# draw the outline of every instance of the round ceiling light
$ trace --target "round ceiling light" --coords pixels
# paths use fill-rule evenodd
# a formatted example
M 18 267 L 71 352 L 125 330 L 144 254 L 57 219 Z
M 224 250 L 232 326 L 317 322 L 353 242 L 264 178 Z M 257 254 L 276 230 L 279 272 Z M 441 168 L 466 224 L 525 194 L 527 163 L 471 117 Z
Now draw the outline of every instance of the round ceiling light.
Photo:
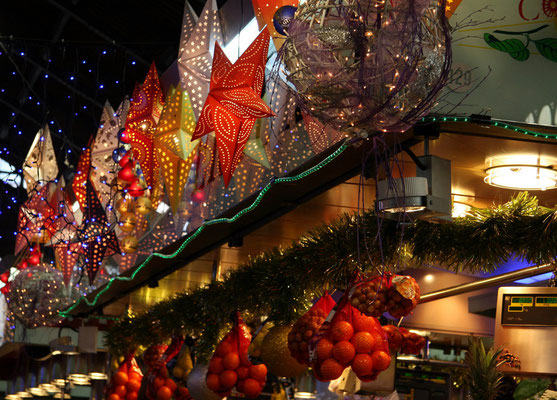
M 557 171 L 550 167 L 537 165 L 521 164 L 509 164 L 490 167 L 486 171 L 487 176 L 484 178 L 484 182 L 492 186 L 509 189 L 526 190 L 547 190 L 557 188 Z

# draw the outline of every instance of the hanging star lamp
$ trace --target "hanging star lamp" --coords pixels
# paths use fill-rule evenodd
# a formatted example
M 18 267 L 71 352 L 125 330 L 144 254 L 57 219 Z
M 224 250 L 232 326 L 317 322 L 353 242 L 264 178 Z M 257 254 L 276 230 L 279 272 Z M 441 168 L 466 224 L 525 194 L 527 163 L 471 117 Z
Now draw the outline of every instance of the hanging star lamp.
M 305 113 L 303 113 L 303 119 L 306 131 L 310 140 L 313 151 L 316 155 L 321 153 L 337 142 L 343 137 L 342 133 L 334 129 L 329 125 L 324 125 L 316 119 Z
M 81 243 L 78 242 L 74 243 L 64 243 L 58 244 L 54 246 L 54 251 L 56 263 L 58 267 L 62 272 L 64 279 L 65 284 L 68 285 L 71 279 L 73 269 L 77 263 L 83 249 Z
M 85 184 L 89 179 L 89 175 L 91 168 L 91 149 L 95 140 L 91 137 L 86 148 L 82 152 L 79 159 L 75 176 L 72 183 L 72 187 L 73 191 L 82 211 L 84 211 L 86 206 L 86 189 Z
M 18 229 L 16 237 L 15 253 L 17 254 L 27 246 L 33 243 L 47 243 L 55 232 L 53 222 L 57 216 L 54 208 L 48 203 L 54 191 L 54 184 L 50 183 L 39 187 L 39 190 L 34 189 L 29 198 L 19 209 L 18 222 Z
M 175 213 L 181 200 L 183 191 L 188 179 L 195 154 L 194 150 L 200 142 L 191 140 L 196 124 L 195 118 L 187 92 L 178 87 L 169 94 L 155 134 L 155 143 L 157 159 L 160 165 L 170 203 L 173 213 Z
M 81 231 L 79 237 L 85 256 L 85 263 L 90 283 L 92 284 L 101 265 L 104 258 L 109 257 L 114 254 L 120 252 L 118 241 L 113 229 L 111 228 L 104 210 L 92 185 L 89 179 L 86 183 L 86 202 L 87 206 L 84 211 L 83 226 Z
M 158 173 L 158 163 L 155 156 L 153 136 L 155 129 L 160 117 L 164 103 L 164 98 L 154 62 L 150 68 L 143 84 L 141 85 L 136 84 L 132 98 L 125 126 L 127 138 L 132 147 L 135 159 L 139 161 L 148 186 L 153 187 Z
M 30 194 L 37 184 L 42 184 L 46 182 L 55 180 L 59 172 L 53 147 L 53 145 L 48 125 L 45 125 L 44 129 L 40 129 L 36 135 L 28 153 L 22 168 L 27 187 L 27 193 Z
M 207 0 L 204 8 L 198 19 L 194 29 L 184 46 L 178 59 L 178 66 L 182 88 L 187 91 L 191 102 L 195 117 L 199 118 L 204 103 L 209 92 L 209 85 L 211 78 L 211 69 L 213 58 L 211 51 L 214 47 L 216 43 L 223 43 L 220 21 L 216 0 Z M 187 3 L 185 12 L 188 12 Z
M 90 178 L 94 186 L 101 198 L 102 204 L 106 206 L 113 195 L 114 191 L 111 187 L 112 182 L 116 174 L 117 168 L 117 164 L 113 157 L 113 152 L 118 146 L 118 131 L 124 127 L 129 107 L 129 100 L 126 97 L 115 112 L 107 100 L 101 115 L 100 123 L 91 152 L 91 165 Z
M 176 231 L 176 225 L 171 217 L 165 216 L 163 221 L 158 222 L 150 235 L 139 243 L 138 254 L 143 255 L 149 255 L 153 252 L 156 252 L 161 250 L 168 245 L 179 239 L 179 237 Z
M 260 98 L 264 82 L 266 58 L 269 44 L 269 34 L 267 30 L 263 30 L 249 47 L 234 64 L 230 62 L 219 45 L 215 44 L 215 52 L 211 80 L 211 89 L 193 135 L 194 140 L 214 131 L 216 136 L 220 169 L 226 186 L 228 186 L 233 173 L 242 155 L 246 143 L 257 118 L 269 117 L 274 114 L 267 104 Z
M 53 229 L 55 233 L 52 235 L 49 244 L 54 245 L 61 242 L 66 243 L 74 239 L 77 228 L 77 223 L 75 215 L 68 201 L 65 190 L 65 181 L 63 176 L 58 182 L 54 193 L 49 202 L 51 209 L 54 210 L 55 216 L 54 220 L 52 222 Z
M 265 27 L 269 32 L 277 50 L 281 49 L 286 37 L 284 29 L 284 25 L 288 24 L 289 19 L 293 18 L 295 11 L 299 4 L 299 0 L 252 0 L 252 3 L 260 31 Z M 280 31 L 277 31 L 277 26 Z
M 178 53 L 178 58 L 180 58 L 185 50 L 188 43 L 198 21 L 198 17 L 188 1 L 185 1 L 182 23 L 179 52 Z

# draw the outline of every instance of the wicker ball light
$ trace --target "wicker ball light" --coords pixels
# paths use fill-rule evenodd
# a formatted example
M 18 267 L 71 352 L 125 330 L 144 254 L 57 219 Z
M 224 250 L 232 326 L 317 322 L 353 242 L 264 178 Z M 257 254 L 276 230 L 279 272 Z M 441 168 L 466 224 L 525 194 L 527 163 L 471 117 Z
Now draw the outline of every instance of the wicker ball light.
M 288 37 L 281 51 L 281 59 L 285 66 L 287 79 L 296 89 L 295 94 L 303 110 L 319 120 L 344 133 L 366 137 L 375 132 L 399 132 L 407 130 L 429 111 L 446 82 L 451 58 L 449 29 L 444 12 L 444 1 L 429 0 L 309 0 L 299 6 L 287 30 Z
M 65 287 L 62 273 L 54 268 L 46 264 L 42 264 L 21 270 L 12 283 L 7 299 L 8 308 L 14 315 L 19 320 L 28 328 L 35 328 L 43 326 L 53 326 L 59 324 L 62 319 L 57 313 L 69 304 L 64 291 Z

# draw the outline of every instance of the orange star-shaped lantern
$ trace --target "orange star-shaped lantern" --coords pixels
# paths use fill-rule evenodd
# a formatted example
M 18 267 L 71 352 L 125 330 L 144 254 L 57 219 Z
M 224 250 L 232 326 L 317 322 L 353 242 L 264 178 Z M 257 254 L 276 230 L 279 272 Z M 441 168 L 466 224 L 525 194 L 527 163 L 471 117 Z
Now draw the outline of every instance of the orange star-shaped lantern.
M 89 175 L 91 168 L 91 148 L 93 145 L 93 138 L 91 137 L 87 146 L 83 151 L 78 162 L 76 174 L 73 181 L 72 186 L 74 193 L 82 211 L 84 211 L 87 206 L 86 201 L 86 189 L 85 185 L 87 180 L 89 179 Z
M 219 45 L 215 43 L 215 49 L 209 94 L 202 111 L 192 138 L 194 140 L 214 131 L 216 136 L 220 169 L 227 187 L 233 173 L 240 160 L 256 119 L 275 115 L 271 109 L 260 97 L 264 82 L 266 60 L 269 43 L 269 34 L 267 30 L 263 30 L 256 39 L 234 64 L 230 62 Z
M 164 96 L 161 88 L 157 71 L 154 62 L 150 68 L 145 80 L 143 84 L 135 87 L 126 122 L 126 131 L 128 139 L 134 152 L 134 156 L 139 162 L 147 183 L 150 187 L 154 187 L 155 182 L 158 175 L 158 162 L 155 156 L 153 135 L 161 114 L 164 103 Z

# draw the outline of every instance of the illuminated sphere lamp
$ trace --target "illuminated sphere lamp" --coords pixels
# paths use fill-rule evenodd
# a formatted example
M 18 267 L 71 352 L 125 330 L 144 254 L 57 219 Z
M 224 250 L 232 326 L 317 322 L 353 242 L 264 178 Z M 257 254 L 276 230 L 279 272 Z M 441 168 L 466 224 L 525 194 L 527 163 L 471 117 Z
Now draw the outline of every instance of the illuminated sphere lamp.
M 64 281 L 62 273 L 49 265 L 44 264 L 29 267 L 19 273 L 12 282 L 10 291 L 6 299 L 10 310 L 16 318 L 29 328 L 35 328 L 43 326 L 53 326 L 59 324 L 61 321 L 58 311 L 68 305 L 68 299 L 66 298 Z
M 506 189 L 527 190 L 547 190 L 557 188 L 557 171 L 548 166 L 525 164 L 505 164 L 489 167 L 486 171 L 486 176 L 483 181 L 492 186 Z

